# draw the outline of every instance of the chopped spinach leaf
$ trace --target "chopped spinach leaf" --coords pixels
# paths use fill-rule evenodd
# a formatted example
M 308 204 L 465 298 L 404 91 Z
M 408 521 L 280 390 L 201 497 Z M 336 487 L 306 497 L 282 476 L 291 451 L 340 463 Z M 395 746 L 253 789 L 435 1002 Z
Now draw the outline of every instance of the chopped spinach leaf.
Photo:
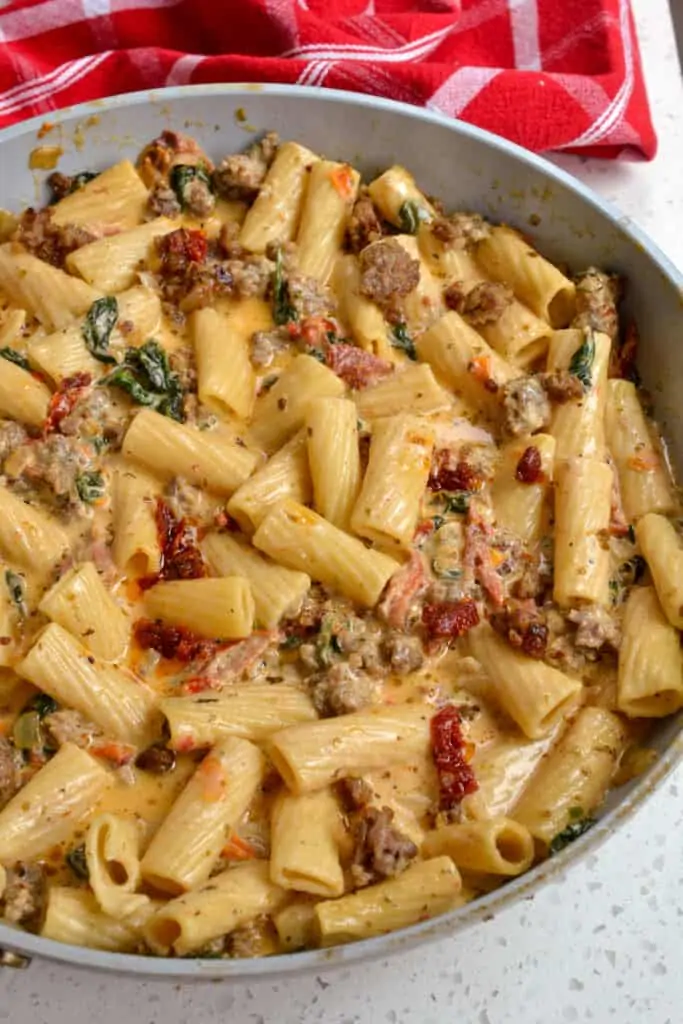
M 85 844 L 80 844 L 69 851 L 65 858 L 66 862 L 75 876 L 80 880 L 85 881 L 89 881 L 89 872 L 86 859 Z
M 398 214 L 401 230 L 407 233 L 416 234 L 419 228 L 420 223 L 430 220 L 429 212 L 417 202 L 413 200 L 406 200 L 399 209 Z
M 298 319 L 298 313 L 291 300 L 288 282 L 284 275 L 284 269 L 281 249 L 278 249 L 275 262 L 275 269 L 273 273 L 271 283 L 273 306 L 273 318 L 276 325 L 281 326 Z
M 335 344 L 339 342 L 340 338 L 335 330 L 330 329 L 325 332 L 326 340 L 331 344 Z
M 111 365 L 116 363 L 116 359 L 109 353 L 109 345 L 111 334 L 118 320 L 119 313 L 117 299 L 111 295 L 96 300 L 91 306 L 86 316 L 82 329 L 82 335 L 89 352 L 100 362 Z
M 405 352 L 411 360 L 417 360 L 417 355 L 414 343 L 408 332 L 406 323 L 397 323 L 393 328 L 390 342 L 393 347 Z
M 471 492 L 465 490 L 453 492 L 443 492 L 443 496 L 445 500 L 444 513 L 451 513 L 462 514 L 468 511 L 471 498 Z
M 170 176 L 170 183 L 171 187 L 175 193 L 181 207 L 186 208 L 188 204 L 188 198 L 187 191 L 189 187 L 193 182 L 198 181 L 202 183 L 211 193 L 212 189 L 211 180 L 205 168 L 201 165 L 179 164 L 173 167 Z
M 26 706 L 25 710 L 35 711 L 41 720 L 51 714 L 58 710 L 59 705 L 52 697 L 44 693 L 39 693 L 32 698 Z
M 314 358 L 321 363 L 325 363 L 325 356 L 322 350 L 315 347 L 306 349 L 306 354 Z
M 444 517 L 440 515 L 436 515 L 431 517 L 433 525 L 434 532 L 436 532 L 444 525 L 446 521 Z
M 10 570 L 6 570 L 5 575 L 5 582 L 11 599 L 17 610 L 22 617 L 26 617 L 28 612 L 25 600 L 25 582 L 23 577 Z
M 30 369 L 30 365 L 26 356 L 14 349 L 8 346 L 0 348 L 0 357 L 1 357 L 13 363 L 23 369 L 28 370 Z
M 184 408 L 183 393 L 178 374 L 171 370 L 168 357 L 163 348 L 154 340 L 149 340 L 139 348 L 130 348 L 126 351 L 124 362 L 101 380 L 100 384 L 116 387 L 127 393 L 136 403 L 153 409 L 180 422 L 184 420 Z
M 76 477 L 75 484 L 77 492 L 81 500 L 88 504 L 92 504 L 104 496 L 106 489 L 104 479 L 99 471 L 93 471 L 81 474 Z
M 587 331 L 583 342 L 574 354 L 569 365 L 569 372 L 580 380 L 586 389 L 592 386 L 592 371 L 595 355 L 595 342 L 593 332 Z
M 589 817 L 586 817 L 579 820 L 576 820 L 567 825 L 566 828 L 556 835 L 552 840 L 549 847 L 549 851 L 551 855 L 557 854 L 577 839 L 587 831 L 595 824 L 595 820 Z

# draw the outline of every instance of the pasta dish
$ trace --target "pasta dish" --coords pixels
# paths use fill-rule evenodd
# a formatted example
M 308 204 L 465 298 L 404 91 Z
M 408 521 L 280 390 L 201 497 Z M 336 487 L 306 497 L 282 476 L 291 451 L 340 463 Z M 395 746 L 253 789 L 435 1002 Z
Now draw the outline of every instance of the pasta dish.
M 682 706 L 683 559 L 677 490 L 636 369 L 637 328 L 618 315 L 621 281 L 604 270 L 558 267 L 535 250 L 523 231 L 445 206 L 422 192 L 408 170 L 394 165 L 365 184 L 356 169 L 271 134 L 215 164 L 192 138 L 166 130 L 138 156 L 100 171 L 49 175 L 46 206 L 0 217 L 0 910 L 3 921 L 64 943 L 160 956 L 256 957 L 352 941 L 403 928 L 455 908 L 558 852 L 588 829 L 608 792 L 649 765 L 648 724 Z

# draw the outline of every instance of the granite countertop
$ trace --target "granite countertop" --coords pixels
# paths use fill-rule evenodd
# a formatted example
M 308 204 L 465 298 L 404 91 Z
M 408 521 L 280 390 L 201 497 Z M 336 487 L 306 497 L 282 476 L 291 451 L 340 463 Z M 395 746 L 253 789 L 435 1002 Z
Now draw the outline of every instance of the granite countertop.
M 592 1020 L 598 1024 L 682 1024 L 683 975 L 678 958 L 683 924 L 683 871 L 680 836 L 683 825 L 683 765 L 625 827 L 595 855 L 534 897 L 453 939 L 364 967 L 261 984 L 204 983 L 184 986 L 87 973 L 36 961 L 25 971 L 0 970 L 0 1020 L 20 1024 L 69 1024 L 91 1020 L 99 1024 L 214 1024 L 441 1024 L 455 1020 L 464 1024 L 567 1024 Z M 660 145 L 659 154 L 653 164 L 605 163 L 562 155 L 555 161 L 612 201 L 644 228 L 679 266 L 683 266 L 683 200 L 680 193 L 683 170 L 683 90 L 667 0 L 632 0 Z

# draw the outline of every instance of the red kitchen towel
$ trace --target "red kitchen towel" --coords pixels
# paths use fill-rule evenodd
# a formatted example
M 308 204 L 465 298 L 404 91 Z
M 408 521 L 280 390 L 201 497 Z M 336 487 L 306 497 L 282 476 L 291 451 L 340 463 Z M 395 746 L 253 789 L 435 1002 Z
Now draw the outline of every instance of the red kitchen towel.
M 424 106 L 483 127 L 534 150 L 570 149 L 607 157 L 625 151 L 652 159 L 656 149 L 629 0 L 148 0 L 14 0 L 0 11 L 0 125 L 107 95 L 169 85 L 239 81 L 293 83 L 369 93 Z

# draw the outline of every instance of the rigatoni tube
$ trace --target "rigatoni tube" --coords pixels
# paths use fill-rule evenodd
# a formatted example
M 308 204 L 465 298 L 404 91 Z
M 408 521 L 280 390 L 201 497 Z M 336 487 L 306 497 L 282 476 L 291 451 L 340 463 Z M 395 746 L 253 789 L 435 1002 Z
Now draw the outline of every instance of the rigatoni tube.
M 292 501 L 284 501 L 275 507 L 265 518 L 254 535 L 252 543 L 275 560 L 291 568 L 307 573 L 310 577 L 338 590 L 346 596 L 368 607 L 376 603 L 385 585 L 398 568 L 398 563 L 386 555 L 368 548 L 358 539 L 350 536 L 307 508 Z
M 220 578 L 177 580 L 158 583 L 146 592 L 144 604 L 146 613 L 150 618 L 159 619 L 172 625 L 183 627 L 202 636 L 217 639 L 238 639 L 250 636 L 254 621 L 254 601 L 248 580 L 242 577 L 232 576 Z
M 145 938 L 156 953 L 167 953 L 172 950 L 176 955 L 182 956 L 200 948 L 212 939 L 228 934 L 260 915 L 274 913 L 286 902 L 289 893 L 270 881 L 268 862 L 263 861 L 238 865 L 213 877 L 197 889 L 169 902 L 149 920 L 144 930 Z
M 281 566 L 262 555 L 247 543 L 228 533 L 214 533 L 206 536 L 201 544 L 201 550 L 216 576 L 239 576 L 248 580 L 254 600 L 255 623 L 259 628 L 273 629 L 285 614 L 294 616 L 311 584 L 310 576 Z
M 629 521 L 634 521 L 648 513 L 672 513 L 676 506 L 676 500 L 664 459 L 654 443 L 634 384 L 629 381 L 611 378 L 607 383 L 607 393 L 605 409 L 605 423 L 608 446 L 616 465 L 624 511 Z
M 461 878 L 452 860 L 445 855 L 414 864 L 396 877 L 335 900 L 326 901 L 315 906 L 323 946 L 342 942 L 363 939 L 393 931 L 442 914 L 454 906 L 461 889 Z
M 28 653 L 16 668 L 17 673 L 55 698 L 58 702 L 75 709 L 88 719 L 98 724 L 107 737 L 138 746 L 144 746 L 152 740 L 160 723 L 156 694 L 126 671 L 96 659 L 90 651 L 57 623 L 51 623 L 42 632 Z
M 362 486 L 351 517 L 351 525 L 354 532 L 386 548 L 408 548 L 412 542 L 429 473 L 435 434 L 430 424 L 406 413 L 377 421 L 373 428 L 369 459 Z
M 385 220 L 404 231 L 411 230 L 414 224 L 415 229 L 420 223 L 431 221 L 435 215 L 435 209 L 417 185 L 413 176 L 406 168 L 400 165 L 393 165 L 370 183 L 368 189 L 371 199 Z
M 156 522 L 156 503 L 161 491 L 161 484 L 158 479 L 133 463 L 123 463 L 115 467 L 113 475 L 112 502 L 114 536 L 112 546 L 112 554 L 118 569 L 127 576 L 134 578 L 153 574 L 159 571 L 161 560 L 161 553 Z
M 228 442 L 215 432 L 194 429 L 151 410 L 143 410 L 136 415 L 123 440 L 123 454 L 167 479 L 182 475 L 191 483 L 219 494 L 231 494 L 253 473 L 257 460 L 256 456 L 245 448 Z
M 257 746 L 247 741 L 233 736 L 216 745 L 204 758 L 173 805 L 169 813 L 156 833 L 142 860 L 141 867 L 142 875 L 155 889 L 175 895 L 196 887 L 208 879 L 227 840 L 230 829 L 238 823 L 255 794 L 263 775 L 266 761 Z
M 245 533 L 253 533 L 271 509 L 283 499 L 290 498 L 302 504 L 308 503 L 312 496 L 312 485 L 309 467 L 305 429 L 302 429 L 284 445 L 234 493 L 228 504 L 228 512 L 238 523 Z
M 336 799 L 328 788 L 314 793 L 299 795 L 283 794 L 275 801 L 271 821 L 271 850 L 270 873 L 273 882 L 285 888 L 329 898 L 342 895 L 344 891 L 344 876 L 340 861 L 339 845 L 341 818 Z
M 573 283 L 556 267 L 529 245 L 518 232 L 503 225 L 492 228 L 489 236 L 479 243 L 476 250 L 476 258 L 490 277 L 510 285 L 518 298 L 529 306 L 536 315 L 544 319 L 553 327 L 565 327 L 574 315 L 576 290 Z
M 209 307 L 197 310 L 193 315 L 192 326 L 197 366 L 199 400 L 220 416 L 234 414 L 244 420 L 250 416 L 255 400 L 255 377 L 249 354 L 250 339 L 254 329 L 249 311 L 244 311 L 241 303 L 225 312 Z
M 549 847 L 553 838 L 563 831 L 572 820 L 588 817 L 602 801 L 626 743 L 627 729 L 623 719 L 604 708 L 587 707 L 581 709 L 558 743 L 546 756 L 530 779 L 519 800 L 510 813 L 511 817 L 527 828 L 543 849 Z
M 269 452 L 273 451 L 304 425 L 308 406 L 315 397 L 338 397 L 344 394 L 345 386 L 342 380 L 331 370 L 309 355 L 302 354 L 295 357 L 270 390 L 258 398 L 255 406 L 251 434 L 257 444 Z
M 548 434 L 535 434 L 510 441 L 503 448 L 491 490 L 491 494 L 497 525 L 514 532 L 526 542 L 537 540 L 540 536 L 546 499 L 553 479 L 553 464 L 556 440 Z M 524 465 L 519 465 L 523 459 L 535 459 L 534 474 L 531 479 L 526 479 Z
M 499 392 L 503 385 L 519 376 L 519 371 L 505 360 L 455 311 L 449 311 L 437 321 L 416 340 L 416 347 L 419 358 L 431 365 L 437 377 L 467 401 L 490 416 L 496 415 L 500 401 Z
M 98 174 L 84 185 L 62 199 L 53 208 L 52 220 L 57 225 L 75 224 L 85 227 L 94 225 L 115 227 L 119 232 L 140 223 L 144 218 L 147 209 L 148 191 L 132 163 L 128 160 L 122 160 Z
M 27 370 L 3 358 L 0 362 L 0 415 L 14 419 L 37 428 L 42 427 L 47 415 L 51 394 L 48 388 Z
M 654 587 L 634 587 L 629 594 L 624 614 L 621 646 L 619 652 L 617 702 L 618 709 L 630 717 L 661 717 L 672 714 L 683 705 L 683 664 L 678 630 L 670 624 L 661 607 Z
M 430 413 L 453 407 L 453 413 L 460 411 L 454 407 L 454 399 L 438 383 L 430 366 L 424 363 L 412 363 L 373 387 L 366 388 L 353 394 L 353 398 L 360 416 L 366 419 L 393 416 L 409 410 L 414 414 Z
M 613 477 L 613 471 L 607 463 L 576 457 L 557 465 L 557 485 L 555 503 L 555 568 L 553 597 L 561 607 L 570 607 L 581 601 L 605 605 L 609 604 L 609 578 L 610 568 L 609 531 Z
M 132 286 L 136 282 L 138 268 L 148 258 L 156 239 L 174 230 L 177 225 L 167 218 L 160 217 L 140 226 L 98 239 L 79 248 L 67 257 L 67 266 L 71 273 L 77 274 L 100 291 L 108 293 L 117 292 Z
M 611 346 L 610 338 L 605 334 L 587 330 L 567 329 L 553 333 L 549 348 L 547 368 L 550 372 L 568 371 L 576 359 L 584 391 L 577 397 L 555 406 L 552 416 L 550 432 L 556 439 L 556 463 L 575 457 L 600 460 L 605 459 L 605 406 L 607 378 Z
M 648 564 L 661 605 L 670 623 L 678 629 L 683 629 L 683 543 L 673 524 L 661 514 L 649 513 L 641 519 L 636 528 L 637 541 Z
M 74 317 L 85 313 L 100 295 L 99 290 L 32 255 L 21 248 L 14 248 L 11 242 L 0 246 L 0 287 L 5 294 L 12 296 L 14 302 L 21 305 L 30 313 L 49 331 L 57 330 L 68 325 Z
M 135 923 L 110 915 L 102 910 L 93 894 L 83 889 L 57 886 L 51 886 L 48 891 L 45 917 L 40 934 L 45 938 L 70 945 L 99 949 L 111 952 L 128 953 L 134 952 L 141 946 L 142 940 L 140 929 Z
M 534 854 L 534 842 L 528 830 L 510 818 L 499 817 L 478 821 L 465 821 L 444 826 L 428 833 L 422 846 L 422 855 L 427 858 L 443 855 L 449 856 L 460 870 L 505 876 L 515 876 L 524 872 L 531 866 Z
M 545 663 L 517 651 L 496 635 L 490 625 L 485 623 L 470 631 L 468 635 L 470 651 L 492 681 L 495 697 L 504 709 L 528 737 L 533 739 L 545 735 L 577 705 L 582 689 L 581 682 L 566 675 Z
M 136 892 L 141 880 L 140 861 L 140 849 L 141 831 L 135 818 L 109 813 L 101 813 L 94 818 L 87 831 L 85 843 L 85 853 L 90 885 L 100 906 L 105 913 L 121 918 L 143 911 L 149 903 L 149 897 Z
M 326 282 L 332 272 L 335 260 L 341 249 L 347 223 L 357 195 L 360 179 L 359 173 L 349 165 L 325 160 L 321 160 L 313 164 L 308 174 L 308 184 L 303 204 L 300 223 L 297 235 L 298 265 L 300 273 Z
M 70 838 L 93 808 L 104 791 L 113 784 L 113 776 L 91 755 L 70 743 L 66 743 L 26 784 L 0 812 L 0 862 L 7 864 L 44 855 L 55 846 Z
M 253 252 L 262 253 L 272 244 L 281 244 L 292 240 L 295 236 L 312 166 L 320 160 L 316 154 L 296 142 L 287 141 L 280 146 L 253 205 L 249 208 L 241 229 L 239 241 L 241 245 Z
M 430 709 L 422 705 L 380 706 L 334 718 L 292 726 L 272 735 L 268 746 L 270 757 L 291 791 L 298 794 L 319 790 L 340 779 L 378 768 L 387 768 L 394 764 L 417 763 L 428 755 L 430 740 Z
M 361 484 L 361 470 L 356 406 L 351 400 L 337 398 L 313 399 L 308 408 L 306 422 L 306 431 L 308 455 L 313 487 L 314 507 L 325 519 L 342 529 L 347 529 Z
M 382 312 L 375 303 L 360 292 L 361 274 L 357 257 L 352 254 L 344 254 L 338 258 L 334 272 L 335 291 L 338 296 L 340 314 L 349 327 L 353 338 L 360 348 L 382 358 L 394 361 L 397 353 L 390 343 L 390 330 Z
M 0 547 L 11 560 L 31 569 L 43 576 L 48 576 L 55 564 L 70 546 L 69 536 L 57 522 L 42 511 L 29 504 L 14 494 L 7 488 L 0 486 Z
M 130 626 L 129 619 L 105 587 L 93 562 L 86 562 L 67 571 L 43 597 L 38 607 L 39 611 L 80 639 L 95 654 L 106 661 L 114 661 L 122 657 L 128 645 Z
M 317 715 L 309 696 L 296 686 L 253 682 L 241 685 L 235 684 L 224 688 L 219 695 L 163 698 L 160 707 L 167 720 L 171 738 L 171 746 L 177 750 L 188 750 L 210 746 L 224 738 L 233 735 L 258 741 L 293 724 L 315 720 Z

